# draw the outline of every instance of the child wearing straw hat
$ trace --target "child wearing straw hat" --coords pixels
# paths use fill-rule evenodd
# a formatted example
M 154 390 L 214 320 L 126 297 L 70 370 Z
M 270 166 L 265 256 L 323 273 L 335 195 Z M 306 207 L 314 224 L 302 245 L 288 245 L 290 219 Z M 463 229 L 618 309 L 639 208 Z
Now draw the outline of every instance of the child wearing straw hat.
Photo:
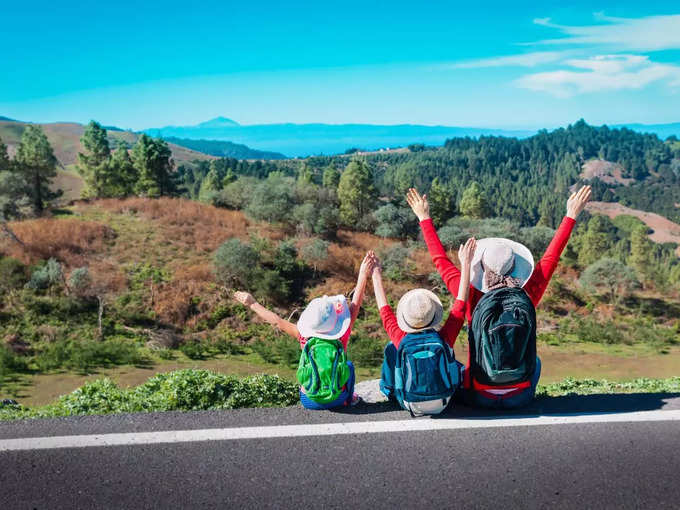
M 524 245 L 508 239 L 492 238 L 479 240 L 472 260 L 470 298 L 466 306 L 465 314 L 469 322 L 469 359 L 464 373 L 463 390 L 467 402 L 478 406 L 509 408 L 525 405 L 533 399 L 541 370 L 540 361 L 536 355 L 535 326 L 535 307 L 540 301 L 555 270 L 578 217 L 591 197 L 591 186 L 583 186 L 568 198 L 566 214 L 541 260 L 535 265 L 531 253 Z M 407 201 L 418 218 L 432 260 L 450 292 L 459 284 L 462 275 L 448 257 L 430 218 L 427 197 L 412 188 L 407 195 Z M 479 346 L 486 342 L 496 345 L 486 351 Z M 488 355 L 488 351 L 494 351 L 496 356 Z M 480 303 L 484 309 L 477 313 Z
M 391 340 L 385 348 L 380 389 L 389 398 L 398 400 L 402 406 L 414 415 L 437 414 L 443 411 L 458 386 L 461 364 L 455 361 L 453 354 L 453 346 L 464 321 L 464 310 L 468 295 L 471 263 L 476 244 L 475 238 L 471 238 L 459 248 L 459 256 L 462 266 L 462 273 L 457 298 L 444 325 L 439 327 L 443 316 L 443 308 L 440 300 L 432 291 L 420 288 L 409 291 L 400 298 L 397 308 L 396 315 L 388 304 L 382 280 L 382 271 L 380 263 L 376 258 L 372 276 L 376 300 L 384 328 Z M 448 389 L 443 389 L 444 398 L 418 398 L 408 402 L 408 382 L 399 382 L 401 362 L 406 366 L 407 380 L 417 380 L 432 377 L 437 380 L 435 374 L 409 373 L 410 370 L 440 372 L 443 366 L 448 373 L 443 375 L 443 380 L 448 380 L 452 383 Z M 410 348 L 414 358 L 434 359 L 430 351 L 421 349 L 419 345 L 430 343 L 434 339 L 434 346 L 438 340 L 443 341 L 449 352 L 444 352 L 447 362 L 436 361 L 432 363 L 415 362 L 409 367 L 408 352 L 404 352 L 403 342 L 411 341 L 416 346 Z M 429 387 L 431 392 L 433 383 L 423 385 Z
M 375 256 L 370 250 L 362 261 L 352 301 L 348 303 L 344 295 L 324 296 L 313 299 L 305 308 L 296 324 L 284 319 L 261 305 L 248 292 L 235 292 L 234 299 L 249 308 L 265 321 L 298 340 L 302 351 L 298 375 L 301 402 L 305 408 L 314 410 L 329 409 L 345 405 L 354 405 L 360 401 L 359 397 L 353 393 L 355 378 L 355 371 L 352 362 L 346 359 L 347 344 L 364 297 L 366 284 L 373 268 Z

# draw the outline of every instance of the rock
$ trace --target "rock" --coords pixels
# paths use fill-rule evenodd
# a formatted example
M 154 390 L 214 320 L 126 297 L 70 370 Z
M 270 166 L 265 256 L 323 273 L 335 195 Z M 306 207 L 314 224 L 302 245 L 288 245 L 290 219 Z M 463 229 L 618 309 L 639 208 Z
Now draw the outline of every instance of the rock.
M 389 399 L 380 391 L 379 385 L 380 379 L 375 379 L 373 380 L 368 380 L 357 383 L 355 386 L 354 392 L 360 396 L 365 403 L 374 403 L 385 402 Z

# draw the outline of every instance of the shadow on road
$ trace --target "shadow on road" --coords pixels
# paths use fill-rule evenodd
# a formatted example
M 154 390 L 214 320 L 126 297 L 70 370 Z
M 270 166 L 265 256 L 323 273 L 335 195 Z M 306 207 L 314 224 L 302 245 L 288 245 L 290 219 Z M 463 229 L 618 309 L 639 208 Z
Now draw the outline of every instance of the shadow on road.
M 445 412 L 432 418 L 442 419 L 472 417 L 506 417 L 516 415 L 520 415 L 524 417 L 534 415 L 548 415 L 612 413 L 659 410 L 663 409 L 671 399 L 680 399 L 680 393 L 635 393 L 631 394 L 612 394 L 572 395 L 556 397 L 539 397 L 530 405 L 519 409 L 507 410 L 481 409 L 469 407 L 459 403 L 455 403 L 449 406 Z M 378 403 L 362 403 L 354 407 L 340 409 L 334 412 L 344 414 L 352 414 L 363 415 L 399 411 L 399 404 L 392 402 L 380 402 Z

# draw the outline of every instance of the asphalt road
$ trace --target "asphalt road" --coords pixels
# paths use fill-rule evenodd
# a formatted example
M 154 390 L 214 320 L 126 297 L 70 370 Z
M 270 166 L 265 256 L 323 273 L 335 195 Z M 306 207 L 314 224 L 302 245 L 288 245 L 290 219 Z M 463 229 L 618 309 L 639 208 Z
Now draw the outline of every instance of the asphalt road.
M 501 415 L 458 407 L 444 417 L 412 419 L 385 403 L 344 412 L 311 412 L 298 408 L 107 416 L 0 423 L 0 508 L 351 508 L 416 507 L 467 508 L 680 508 L 680 421 L 664 421 L 663 416 L 678 416 L 680 397 L 665 395 L 605 397 L 570 397 L 542 400 L 525 411 Z M 418 430 L 270 438 L 265 431 L 260 438 L 150 444 L 2 451 L 3 441 L 26 438 L 134 433 L 270 427 L 297 425 L 351 424 L 355 427 L 417 423 L 425 427 L 466 422 L 503 423 L 499 426 L 430 430 Z M 512 421 L 578 414 L 583 420 L 640 412 L 663 413 L 661 421 L 648 421 L 514 425 Z

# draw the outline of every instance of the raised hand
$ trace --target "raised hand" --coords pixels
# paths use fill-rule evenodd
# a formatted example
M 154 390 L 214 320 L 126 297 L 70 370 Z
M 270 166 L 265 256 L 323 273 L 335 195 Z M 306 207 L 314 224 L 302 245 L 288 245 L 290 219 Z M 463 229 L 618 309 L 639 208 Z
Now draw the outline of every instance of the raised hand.
M 420 195 L 418 191 L 414 188 L 411 188 L 407 193 L 406 200 L 409 205 L 420 221 L 422 221 L 430 218 L 429 209 L 429 204 L 427 200 L 427 195 Z
M 236 291 L 233 297 L 236 301 L 247 307 L 248 307 L 255 303 L 253 296 L 249 292 Z
M 587 185 L 582 187 L 576 192 L 572 193 L 567 202 L 567 216 L 575 220 L 585 207 L 586 203 L 590 200 L 592 194 L 592 190 L 591 186 Z
M 476 248 L 476 242 L 475 238 L 469 238 L 465 244 L 461 244 L 458 251 L 458 257 L 460 261 L 461 265 L 461 269 L 469 271 L 471 264 Z
M 370 276 L 373 270 L 375 264 L 376 256 L 374 252 L 371 250 L 368 251 L 361 264 L 359 272 L 361 274 L 359 275 Z

